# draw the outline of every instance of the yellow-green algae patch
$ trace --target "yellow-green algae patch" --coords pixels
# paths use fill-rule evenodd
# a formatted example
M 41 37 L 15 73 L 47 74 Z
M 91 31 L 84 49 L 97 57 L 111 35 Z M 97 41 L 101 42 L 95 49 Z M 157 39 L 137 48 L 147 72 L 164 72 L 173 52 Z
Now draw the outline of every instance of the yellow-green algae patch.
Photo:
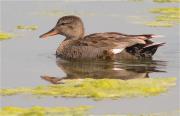
M 94 116 L 94 115 L 96 116 L 96 114 L 92 114 L 88 112 L 92 107 L 91 106 L 87 106 L 71 107 L 50 107 L 34 106 L 29 108 L 15 107 L 11 106 L 7 106 L 7 107 L 0 108 L 0 116 Z M 152 113 L 134 114 L 107 114 L 101 116 L 178 116 L 180 112 L 177 110 L 173 110 L 175 111 L 164 112 L 156 113 Z
M 180 23 L 180 8 L 176 7 L 166 7 L 164 8 L 155 8 L 150 10 L 150 12 L 157 14 L 159 14 L 155 17 L 155 21 L 149 22 L 146 23 L 147 26 L 158 27 L 171 27 L 175 25 Z
M 178 14 L 176 15 L 180 14 L 180 8 L 176 7 L 165 7 L 161 8 L 156 8 L 149 10 L 153 13 L 157 13 L 164 14 L 172 14 L 170 13 L 174 14 Z
M 155 78 L 137 79 L 127 80 L 107 79 L 94 79 L 86 78 L 88 79 L 78 80 L 66 80 L 64 84 L 54 85 L 44 86 L 40 86 L 33 88 L 20 88 L 4 89 L 0 89 L 0 95 L 4 95 L 23 94 L 29 94 L 38 95 L 53 96 L 74 97 L 87 97 L 96 99 L 109 98 L 113 99 L 118 98 L 126 97 L 145 96 L 150 96 L 159 95 L 159 94 L 167 91 L 169 87 L 177 85 L 176 84 L 176 78 Z
M 23 25 L 19 25 L 15 28 L 25 30 L 37 30 L 38 28 L 38 26 L 36 25 L 31 25 L 27 26 Z
M 128 113 L 130 114 L 108 114 L 103 116 L 179 116 L 180 112 L 179 110 L 174 110 L 172 111 L 159 112 L 153 113 L 146 113 L 134 114 Z
M 8 33 L 4 32 L 0 32 L 0 40 L 4 40 L 9 39 L 13 37 L 13 34 Z
M 174 25 L 172 23 L 164 21 L 153 21 L 151 22 L 147 22 L 146 24 L 147 26 L 156 27 L 172 27 Z
M 4 107 L 0 109 L 0 116 L 83 116 L 87 114 L 87 111 L 92 107 L 88 106 L 71 107 L 46 107 L 38 106 L 34 106 L 30 108 L 15 107 L 9 106 L 8 107 Z

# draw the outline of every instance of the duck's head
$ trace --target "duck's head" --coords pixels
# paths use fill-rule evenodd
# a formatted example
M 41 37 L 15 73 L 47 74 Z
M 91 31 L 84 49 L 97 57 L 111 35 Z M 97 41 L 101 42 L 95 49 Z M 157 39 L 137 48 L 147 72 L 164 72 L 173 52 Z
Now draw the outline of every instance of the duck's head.
M 65 36 L 67 39 L 72 38 L 76 38 L 78 39 L 83 37 L 84 35 L 84 28 L 82 20 L 79 17 L 75 16 L 65 16 L 61 18 L 60 18 L 54 28 L 50 30 L 50 31 L 46 33 L 41 35 L 40 38 L 47 38 L 47 37 L 59 34 Z

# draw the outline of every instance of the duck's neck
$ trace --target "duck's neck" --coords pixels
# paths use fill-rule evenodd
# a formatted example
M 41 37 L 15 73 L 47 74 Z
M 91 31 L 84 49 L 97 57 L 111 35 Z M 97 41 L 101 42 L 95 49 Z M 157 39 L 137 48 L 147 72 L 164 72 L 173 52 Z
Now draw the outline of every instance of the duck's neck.
M 66 39 L 64 40 L 74 40 L 83 39 L 84 37 L 84 33 L 80 34 L 82 35 L 66 35 Z
M 84 26 L 82 25 L 73 30 L 69 32 L 67 32 L 63 34 L 66 38 L 67 39 L 77 39 L 75 40 L 79 39 L 83 39 L 84 37 L 85 29 L 84 31 Z

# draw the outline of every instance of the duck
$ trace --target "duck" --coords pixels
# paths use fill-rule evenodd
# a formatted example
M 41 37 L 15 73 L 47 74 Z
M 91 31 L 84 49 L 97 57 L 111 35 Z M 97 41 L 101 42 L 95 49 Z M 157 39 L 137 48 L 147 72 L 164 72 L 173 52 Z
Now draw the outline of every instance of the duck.
M 109 32 L 95 33 L 87 35 L 85 35 L 85 31 L 83 22 L 81 18 L 77 16 L 73 15 L 67 15 L 69 16 L 64 16 L 60 18 L 54 27 L 49 31 L 41 35 L 40 38 L 45 39 L 51 36 L 57 35 L 59 34 L 63 36 L 65 36 L 65 38 L 60 44 L 56 51 L 56 55 L 57 57 L 61 57 L 62 59 L 73 60 L 98 59 L 107 60 L 126 59 L 151 59 L 159 47 L 165 44 L 164 42 L 162 43 L 155 43 L 150 39 L 160 37 L 159 35 L 151 34 L 147 34 L 133 35 L 116 32 Z

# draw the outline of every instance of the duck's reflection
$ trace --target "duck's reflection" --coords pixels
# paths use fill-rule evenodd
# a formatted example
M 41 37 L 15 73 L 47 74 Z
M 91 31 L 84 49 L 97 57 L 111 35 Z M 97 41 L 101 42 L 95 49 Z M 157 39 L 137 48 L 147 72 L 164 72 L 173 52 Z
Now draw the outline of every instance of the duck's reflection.
M 160 70 L 159 71 L 159 66 L 165 66 L 165 62 L 159 61 L 147 61 L 142 64 L 143 63 L 138 61 L 119 63 L 121 62 L 115 62 L 99 61 L 93 62 L 95 61 L 66 61 L 59 58 L 57 58 L 56 63 L 58 67 L 66 73 L 66 77 L 61 77 L 45 76 L 41 76 L 41 78 L 53 84 L 58 84 L 62 83 L 62 80 L 69 79 L 79 79 L 88 78 L 101 79 L 105 78 L 114 79 L 120 79 L 125 80 L 139 78 L 149 78 L 149 73 L 154 72 L 165 72 Z

